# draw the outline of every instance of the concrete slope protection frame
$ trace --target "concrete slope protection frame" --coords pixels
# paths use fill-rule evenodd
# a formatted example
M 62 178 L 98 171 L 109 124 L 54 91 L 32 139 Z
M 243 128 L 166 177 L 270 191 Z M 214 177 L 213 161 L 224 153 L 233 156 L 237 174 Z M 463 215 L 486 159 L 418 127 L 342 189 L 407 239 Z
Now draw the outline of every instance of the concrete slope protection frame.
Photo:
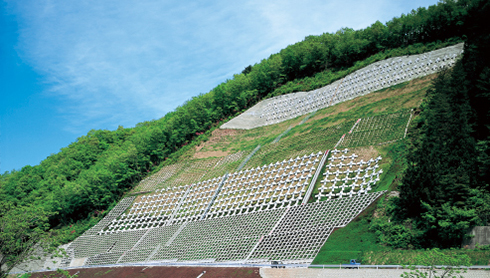
M 248 129 L 275 124 L 303 115 L 361 96 L 404 82 L 435 73 L 446 67 L 452 67 L 457 59 L 463 52 L 463 43 L 421 54 L 397 57 L 379 61 L 354 72 L 341 79 L 321 88 L 307 92 L 299 92 L 282 95 L 261 101 L 243 113 L 224 124 L 219 128 L 226 129 Z

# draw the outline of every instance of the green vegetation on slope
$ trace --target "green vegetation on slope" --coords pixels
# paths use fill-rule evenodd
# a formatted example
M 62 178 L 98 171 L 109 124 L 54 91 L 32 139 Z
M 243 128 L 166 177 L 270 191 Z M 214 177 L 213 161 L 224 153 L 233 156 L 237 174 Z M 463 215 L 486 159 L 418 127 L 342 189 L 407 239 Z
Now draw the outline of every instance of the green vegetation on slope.
M 376 253 L 391 251 L 392 248 L 377 244 L 377 238 L 375 234 L 369 231 L 369 221 L 373 210 L 371 206 L 360 216 L 343 228 L 338 229 L 331 234 L 324 246 L 320 249 L 319 253 L 312 263 L 313 264 L 344 264 L 348 263 L 350 259 L 354 259 L 359 260 L 362 264 L 367 264 L 365 254 Z
M 407 161 L 407 168 L 398 187 L 401 195 L 386 206 L 387 215 L 394 221 L 376 224 L 376 229 L 383 243 L 402 248 L 413 247 L 456 247 L 460 245 L 467 232 L 476 225 L 488 225 L 488 217 L 490 213 L 490 125 L 490 81 L 490 60 L 488 56 L 490 49 L 490 27 L 485 23 L 490 10 L 490 4 L 486 1 L 470 7 L 469 11 L 472 15 L 472 26 L 469 30 L 465 53 L 462 60 L 458 61 L 453 69 L 439 75 L 421 107 L 421 115 L 414 121 Z M 401 238 L 393 243 L 392 238 Z
M 335 230 L 321 249 L 312 264 L 344 264 L 348 263 L 350 259 L 356 259 L 363 264 L 376 265 L 390 264 L 411 265 L 417 264 L 417 257 L 428 252 L 424 249 L 400 248 L 395 248 L 396 244 L 407 240 L 406 231 L 400 229 L 389 238 L 380 241 L 379 228 L 375 227 L 381 223 L 387 223 L 387 219 L 384 214 L 387 204 L 393 195 L 389 194 L 382 197 L 374 203 L 357 218 L 345 227 Z M 490 262 L 490 251 L 488 246 L 472 249 L 447 249 L 441 251 L 448 255 L 454 254 L 465 255 L 469 257 L 471 265 L 488 265 Z M 393 145 L 393 149 L 398 149 L 404 145 L 404 142 Z M 395 189 L 396 182 L 392 184 L 390 189 Z
M 417 264 L 417 256 L 426 253 L 425 249 L 413 250 L 396 249 L 388 246 L 379 244 L 377 240 L 377 235 L 370 230 L 370 223 L 373 211 L 360 217 L 350 223 L 345 227 L 334 231 L 320 251 L 312 264 L 347 264 L 351 258 L 359 261 L 363 264 L 372 265 L 406 265 Z M 470 265 L 488 265 L 490 260 L 490 251 L 483 248 L 474 250 L 462 249 L 447 249 L 442 251 L 447 254 L 455 253 L 467 255 L 470 259 Z

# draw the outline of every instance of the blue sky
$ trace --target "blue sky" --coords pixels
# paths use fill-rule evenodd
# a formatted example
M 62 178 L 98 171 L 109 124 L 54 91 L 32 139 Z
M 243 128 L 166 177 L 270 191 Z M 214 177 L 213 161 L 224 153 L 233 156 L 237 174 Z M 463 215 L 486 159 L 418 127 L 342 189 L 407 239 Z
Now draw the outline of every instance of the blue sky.
M 36 165 L 51 154 L 55 153 L 92 129 L 115 129 L 119 126 L 132 127 L 139 122 L 160 118 L 193 96 L 210 91 L 213 87 L 272 54 L 311 35 L 334 32 L 343 27 L 358 29 L 365 28 L 378 20 L 384 22 L 418 7 L 436 4 L 436 0 L 419 1 L 361 0 L 326 1 L 314 0 L 293 1 L 285 0 L 200 1 L 124 0 L 76 0 L 0 0 L 0 173 L 14 169 L 19 170 L 26 165 Z

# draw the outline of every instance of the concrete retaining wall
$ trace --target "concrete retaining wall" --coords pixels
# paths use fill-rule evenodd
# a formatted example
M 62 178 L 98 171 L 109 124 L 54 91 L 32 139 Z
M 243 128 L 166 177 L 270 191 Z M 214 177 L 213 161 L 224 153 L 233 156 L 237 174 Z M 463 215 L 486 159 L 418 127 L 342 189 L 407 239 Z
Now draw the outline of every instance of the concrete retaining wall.
M 461 247 L 473 249 L 475 248 L 477 243 L 480 245 L 490 245 L 490 226 L 478 226 L 473 228 L 469 234 L 473 236 L 472 238 L 464 241 Z

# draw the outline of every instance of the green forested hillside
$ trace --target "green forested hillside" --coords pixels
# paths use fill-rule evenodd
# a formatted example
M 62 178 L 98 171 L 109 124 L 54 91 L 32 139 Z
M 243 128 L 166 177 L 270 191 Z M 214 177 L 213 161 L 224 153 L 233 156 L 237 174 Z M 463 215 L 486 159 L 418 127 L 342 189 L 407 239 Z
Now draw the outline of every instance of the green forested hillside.
M 473 7 L 468 10 L 471 26 L 467 26 L 465 55 L 451 71 L 440 73 L 421 108 L 421 114 L 415 122 L 414 132 L 411 137 L 410 150 L 407 156 L 407 168 L 399 186 L 400 198 L 395 200 L 391 215 L 395 220 L 387 230 L 387 234 L 399 233 L 401 229 L 406 232 L 410 243 L 423 247 L 432 246 L 448 247 L 460 245 L 465 231 L 476 225 L 488 225 L 490 202 L 489 188 L 490 170 L 489 150 L 490 128 L 490 60 L 488 56 L 490 49 L 490 27 L 485 23 L 490 9 L 490 3 L 482 1 L 479 5 Z
M 463 60 L 452 73 L 445 73 L 439 78 L 421 110 L 421 115 L 416 122 L 407 160 L 407 173 L 399 186 L 400 200 L 388 214 L 395 220 L 392 225 L 379 230 L 387 235 L 403 228 L 412 236 L 408 239 L 421 246 L 439 245 L 444 246 L 455 245 L 460 239 L 462 229 L 481 223 L 483 216 L 490 211 L 488 197 L 489 170 L 488 117 L 490 67 L 485 55 L 488 51 L 489 32 L 484 20 L 489 11 L 488 1 L 478 0 L 443 1 L 427 9 L 421 8 L 408 14 L 397 17 L 385 24 L 378 22 L 363 30 L 342 29 L 336 32 L 306 37 L 304 41 L 290 46 L 235 75 L 209 92 L 193 98 L 160 119 L 141 123 L 133 128 L 119 128 L 113 131 L 94 130 L 35 166 L 27 166 L 18 171 L 5 172 L 0 178 L 0 201 L 9 205 L 4 207 L 36 207 L 50 215 L 49 224 L 66 241 L 82 233 L 140 181 L 151 173 L 177 159 L 185 150 L 207 138 L 210 130 L 265 98 L 290 92 L 311 90 L 325 85 L 367 64 L 390 57 L 423 52 L 465 40 L 466 51 Z M 456 229 L 445 229 L 453 223 L 459 223 Z M 416 203 L 416 209 L 407 209 L 412 203 Z M 434 158 L 442 164 L 433 165 Z M 413 221 L 416 225 L 408 225 L 406 221 Z M 1 211 L 0 218 L 9 212 Z

